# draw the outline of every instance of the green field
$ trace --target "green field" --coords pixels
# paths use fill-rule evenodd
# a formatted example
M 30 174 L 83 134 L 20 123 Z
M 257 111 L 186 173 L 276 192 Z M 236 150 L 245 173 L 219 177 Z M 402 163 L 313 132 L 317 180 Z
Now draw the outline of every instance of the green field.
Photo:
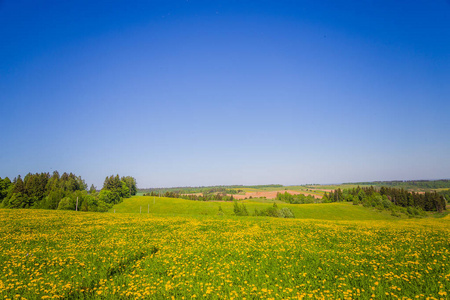
M 139 196 L 127 199 L 107 213 L 39 210 L 0 210 L 0 298 L 5 299 L 196 299 L 421 299 L 447 299 L 450 288 L 450 217 L 413 219 L 395 219 L 388 214 L 361 207 L 341 203 L 300 205 L 277 204 L 292 208 L 297 219 L 284 219 L 264 217 L 232 217 L 232 203 L 191 201 L 178 199 Z M 260 202 L 243 201 L 252 213 L 253 208 L 270 207 L 272 201 Z M 224 210 L 224 215 L 217 215 L 219 205 Z
M 121 203 L 115 206 L 109 212 L 124 213 L 139 213 L 146 215 L 149 211 L 152 215 L 165 216 L 169 215 L 174 216 L 180 215 L 203 216 L 217 216 L 220 206 L 226 216 L 233 216 L 233 202 L 194 201 L 181 199 L 172 198 L 144 196 L 138 196 L 126 199 Z M 349 203 L 306 204 L 301 205 L 295 204 L 288 204 L 277 200 L 253 199 L 238 201 L 245 204 L 250 214 L 252 214 L 255 208 L 260 210 L 265 208 L 276 202 L 279 207 L 287 207 L 291 209 L 296 218 L 309 219 L 336 220 L 367 220 L 398 219 L 391 216 L 389 212 L 378 212 L 374 210 L 367 209 L 361 206 L 354 206 Z
M 267 186 L 269 187 L 244 187 L 238 188 L 246 193 L 250 193 L 266 191 L 282 191 L 287 190 L 300 191 L 317 195 L 322 196 L 324 192 L 320 190 L 320 186 L 311 186 L 311 187 L 299 185 L 300 186 L 291 186 L 273 187 Z M 243 194 L 245 193 L 241 193 L 239 194 Z

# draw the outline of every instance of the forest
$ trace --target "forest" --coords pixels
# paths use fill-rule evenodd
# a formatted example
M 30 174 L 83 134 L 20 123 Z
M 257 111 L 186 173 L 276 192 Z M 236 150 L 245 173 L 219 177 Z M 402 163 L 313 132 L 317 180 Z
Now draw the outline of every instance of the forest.
M 436 192 L 423 192 L 425 193 L 410 192 L 402 188 L 384 187 L 386 186 L 376 187 L 358 187 L 357 188 L 340 190 L 342 189 L 337 189 L 324 195 L 321 202 L 340 202 L 344 201 L 351 202 L 356 205 L 361 204 L 368 207 L 371 206 L 386 209 L 392 208 L 394 206 L 408 208 L 408 207 L 418 209 L 425 211 L 434 211 L 441 212 L 446 209 L 446 201 L 443 195 Z
M 399 181 L 401 180 L 393 181 L 381 181 L 367 182 L 347 183 L 349 184 L 368 185 L 381 187 L 382 186 L 395 187 L 407 189 L 450 189 L 450 179 L 441 179 L 439 180 L 411 180 Z
M 12 181 L 7 177 L 0 180 L 0 207 L 5 208 L 26 208 L 67 210 L 98 211 L 103 212 L 108 210 L 115 204 L 120 203 L 123 199 L 137 194 L 136 180 L 130 176 L 121 177 L 112 175 L 105 178 L 103 187 L 99 192 L 92 184 L 89 190 L 87 190 L 87 185 L 81 177 L 71 173 L 63 173 L 61 176 L 58 171 L 54 171 L 52 175 L 45 173 L 28 174 L 23 178 L 19 175 Z

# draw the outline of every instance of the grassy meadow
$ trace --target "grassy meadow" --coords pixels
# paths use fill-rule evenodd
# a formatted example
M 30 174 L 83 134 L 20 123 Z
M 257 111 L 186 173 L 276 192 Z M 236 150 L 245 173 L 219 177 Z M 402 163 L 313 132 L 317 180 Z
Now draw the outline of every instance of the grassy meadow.
M 0 210 L 0 298 L 6 299 L 196 299 L 448 299 L 450 287 L 450 218 L 394 219 L 389 215 L 361 207 L 344 204 L 278 205 L 291 207 L 297 219 L 283 219 L 264 217 L 232 217 L 232 203 L 216 202 L 201 202 L 167 198 L 139 197 L 127 198 L 108 213 L 38 210 Z M 249 211 L 273 204 L 269 203 L 245 201 Z M 225 214 L 217 215 L 219 204 Z
M 172 198 L 145 196 L 136 196 L 136 197 L 124 199 L 122 203 L 116 205 L 109 212 L 124 213 L 136 213 L 144 215 L 149 213 L 153 215 L 162 216 L 173 215 L 171 216 L 186 215 L 193 216 L 197 215 L 202 216 L 217 216 L 219 211 L 220 206 L 225 216 L 233 216 L 233 202 L 213 201 L 196 201 Z M 397 219 L 390 215 L 388 211 L 378 212 L 359 206 L 354 206 L 349 203 L 337 203 L 315 204 L 289 204 L 281 201 L 269 199 L 257 199 L 240 200 L 239 203 L 244 203 L 251 215 L 255 209 L 261 210 L 275 203 L 281 208 L 286 207 L 291 209 L 296 218 L 309 219 L 341 220 Z

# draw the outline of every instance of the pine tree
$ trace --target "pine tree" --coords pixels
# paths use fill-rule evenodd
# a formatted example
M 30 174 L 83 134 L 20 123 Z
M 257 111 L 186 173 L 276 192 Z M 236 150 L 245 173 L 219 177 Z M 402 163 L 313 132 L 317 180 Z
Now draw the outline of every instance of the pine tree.
M 94 185 L 92 184 L 89 190 L 89 193 L 92 195 L 96 193 L 96 189 Z

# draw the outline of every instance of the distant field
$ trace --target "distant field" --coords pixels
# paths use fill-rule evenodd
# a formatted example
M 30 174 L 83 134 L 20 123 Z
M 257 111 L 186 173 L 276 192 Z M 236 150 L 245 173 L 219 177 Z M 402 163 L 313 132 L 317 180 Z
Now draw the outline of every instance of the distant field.
M 382 185 L 393 187 L 402 188 L 419 193 L 423 193 L 427 191 L 444 191 L 449 190 L 450 181 L 446 180 L 437 180 L 439 181 L 421 182 L 371 182 L 351 183 L 328 185 L 300 185 L 294 186 L 271 185 L 249 186 L 221 186 L 199 187 L 190 187 L 152 189 L 156 193 L 161 192 L 161 196 L 166 192 L 176 193 L 186 195 L 207 196 L 213 194 L 226 194 L 228 197 L 232 195 L 234 199 L 240 200 L 248 198 L 260 198 L 265 197 L 269 199 L 275 199 L 278 192 L 282 193 L 287 192 L 291 194 L 299 194 L 310 195 L 320 200 L 325 194 L 338 189 L 342 190 L 363 187 L 373 186 L 378 188 Z M 151 189 L 145 189 L 139 191 L 136 195 L 141 196 L 150 191 Z M 425 188 L 424 186 L 440 187 L 445 186 L 442 188 Z
M 305 186 L 284 186 L 282 187 L 273 187 L 253 188 L 239 188 L 242 190 L 246 192 L 250 192 L 255 193 L 253 192 L 270 191 L 275 191 L 290 190 L 306 192 L 311 192 L 315 190 Z M 321 194 L 319 191 L 317 194 Z
M 359 186 L 363 186 L 365 185 L 347 184 L 342 184 L 340 185 L 316 185 L 308 186 L 309 189 L 320 190 L 327 190 L 325 191 L 335 190 L 339 188 L 342 190 L 345 189 L 350 189 L 355 188 Z
M 143 189 L 139 190 L 138 195 L 142 196 L 144 193 L 148 193 L 151 191 L 158 193 L 173 192 L 181 194 L 196 194 L 200 195 L 204 193 L 234 193 L 237 191 L 241 191 L 236 195 L 255 196 L 251 193 L 256 193 L 280 191 L 288 190 L 300 192 L 306 194 L 311 194 L 321 198 L 325 192 L 329 192 L 338 189 L 352 189 L 358 187 L 366 187 L 370 186 L 379 187 L 384 186 L 402 188 L 411 191 L 419 192 L 432 191 L 444 191 L 450 189 L 450 180 L 446 179 L 434 180 L 429 181 L 425 180 L 411 181 L 383 181 L 365 182 L 323 185 L 317 184 L 284 186 L 279 184 L 245 186 L 239 185 L 219 186 L 197 187 L 181 187 L 163 188 Z
M 323 195 L 318 192 L 313 191 L 299 190 L 290 190 L 292 189 L 281 190 L 277 189 L 279 190 L 268 191 L 270 190 L 261 190 L 254 192 L 248 192 L 236 195 L 233 195 L 234 199 L 249 199 L 250 197 L 255 198 L 260 198 L 264 197 L 268 199 L 274 199 L 276 198 L 278 193 L 284 193 L 286 192 L 293 195 L 299 194 L 303 194 L 306 196 L 313 196 L 314 198 L 321 199 Z
M 121 203 L 117 205 L 109 211 L 119 213 L 141 213 L 145 215 L 149 212 L 153 215 L 163 216 L 168 215 L 177 216 L 175 215 L 207 216 L 217 216 L 220 206 L 226 216 L 233 216 L 233 202 L 196 201 L 172 198 L 145 196 L 137 196 L 126 199 Z M 289 207 L 297 218 L 332 220 L 363 220 L 396 219 L 387 212 L 379 212 L 359 206 L 355 206 L 348 203 L 307 204 L 289 204 L 277 201 L 278 207 Z M 262 202 L 260 199 L 241 200 L 240 203 L 245 203 L 250 214 L 256 209 L 260 210 L 272 205 L 273 201 L 267 200 Z
M 297 212 L 301 217 L 335 219 L 344 217 L 349 220 L 280 219 L 264 217 L 198 216 L 170 216 L 181 205 L 179 212 L 215 212 L 218 204 L 190 201 L 191 205 L 164 198 L 154 204 L 153 212 L 162 216 L 135 213 L 136 209 L 148 203 L 148 197 L 135 197 L 116 207 L 116 213 L 87 213 L 68 211 L 22 210 L 0 210 L 0 297 L 6 299 L 196 299 L 427 299 L 447 299 L 450 288 L 450 240 L 450 217 L 407 220 L 362 220 L 370 210 L 362 211 L 350 205 L 299 205 Z M 271 204 L 245 202 L 250 206 Z M 230 206 L 220 203 L 229 215 Z

